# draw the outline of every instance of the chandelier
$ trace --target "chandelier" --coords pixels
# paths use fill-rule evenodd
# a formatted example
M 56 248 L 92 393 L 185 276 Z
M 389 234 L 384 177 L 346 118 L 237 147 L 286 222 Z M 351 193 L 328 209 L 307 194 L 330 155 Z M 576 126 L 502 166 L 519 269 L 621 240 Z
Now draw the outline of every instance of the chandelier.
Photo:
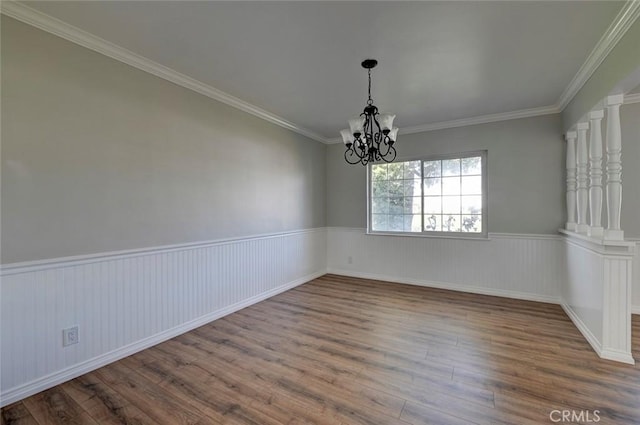
M 378 109 L 373 103 L 371 96 L 371 70 L 379 63 L 374 59 L 366 59 L 361 63 L 362 67 L 368 70 L 368 100 L 363 112 L 360 116 L 349 120 L 350 129 L 340 130 L 343 141 L 346 146 L 345 159 L 349 164 L 359 164 L 366 165 L 370 162 L 376 162 L 383 161 L 388 163 L 393 161 L 396 157 L 396 150 L 393 145 L 397 139 L 398 128 L 392 126 L 396 115 L 386 114 L 379 114 Z

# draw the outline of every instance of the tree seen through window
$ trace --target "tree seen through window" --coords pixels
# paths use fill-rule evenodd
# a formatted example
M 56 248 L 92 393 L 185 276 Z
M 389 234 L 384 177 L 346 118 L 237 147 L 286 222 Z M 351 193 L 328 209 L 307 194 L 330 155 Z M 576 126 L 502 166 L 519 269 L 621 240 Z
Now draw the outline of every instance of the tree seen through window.
M 482 155 L 464 157 L 428 160 L 417 160 L 384 164 L 372 164 L 371 169 L 371 181 L 370 204 L 371 220 L 370 227 L 371 231 L 396 232 L 448 232 L 482 233 L 483 195 Z

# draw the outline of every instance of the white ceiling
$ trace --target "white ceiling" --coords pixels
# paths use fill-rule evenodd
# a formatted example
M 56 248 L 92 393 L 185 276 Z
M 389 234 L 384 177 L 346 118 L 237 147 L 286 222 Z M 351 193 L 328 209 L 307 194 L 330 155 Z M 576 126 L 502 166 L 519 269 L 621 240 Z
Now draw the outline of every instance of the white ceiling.
M 103 1 L 57 2 L 25 2 L 29 6 L 248 102 L 327 138 L 336 137 L 348 118 L 360 114 L 366 99 L 367 77 L 359 62 L 366 58 L 377 58 L 380 64 L 373 72 L 373 98 L 380 110 L 397 113 L 397 126 L 408 127 L 485 115 L 554 105 L 625 3 L 613 1 L 455 2 L 279 2 Z

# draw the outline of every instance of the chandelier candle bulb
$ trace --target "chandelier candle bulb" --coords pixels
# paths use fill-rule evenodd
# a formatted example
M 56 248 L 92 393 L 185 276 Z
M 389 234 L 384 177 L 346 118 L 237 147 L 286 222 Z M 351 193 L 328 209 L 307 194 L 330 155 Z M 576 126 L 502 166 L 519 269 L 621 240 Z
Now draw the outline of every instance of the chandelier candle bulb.
M 394 147 L 397 138 L 398 128 L 392 126 L 396 115 L 390 114 L 380 114 L 371 97 L 371 69 L 377 65 L 377 59 L 367 59 L 360 64 L 368 71 L 368 99 L 363 111 L 358 118 L 348 119 L 349 129 L 341 130 L 341 135 L 346 148 L 344 156 L 346 161 L 350 164 L 359 164 L 366 165 L 373 162 L 385 162 L 389 163 L 395 160 L 397 153 Z
M 357 117 L 359 118 L 354 118 L 349 120 L 349 125 L 352 133 L 354 137 L 358 137 L 362 134 L 364 129 L 365 119 L 364 117 Z
M 395 127 L 391 129 L 388 135 L 389 139 L 390 139 L 389 142 L 391 144 L 395 143 L 397 140 L 397 136 L 399 129 L 400 128 Z
M 387 114 L 380 114 L 378 119 L 381 129 L 382 127 L 383 132 L 385 131 L 389 131 L 393 129 L 393 122 L 396 116 L 397 115 Z
M 341 135 L 343 139 L 343 143 L 348 147 L 349 147 L 353 144 L 354 140 L 354 136 L 353 135 L 349 129 L 345 129 L 341 130 Z

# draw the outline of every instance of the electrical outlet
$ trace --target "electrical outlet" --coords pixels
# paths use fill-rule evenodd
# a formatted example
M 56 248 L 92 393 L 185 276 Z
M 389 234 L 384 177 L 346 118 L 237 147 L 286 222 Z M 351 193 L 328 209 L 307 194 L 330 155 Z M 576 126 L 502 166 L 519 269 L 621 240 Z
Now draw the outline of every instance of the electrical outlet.
M 353 260 L 352 256 L 348 256 L 348 260 L 347 258 L 348 264 L 353 264 Z
M 68 328 L 63 330 L 63 346 L 65 347 L 70 345 L 77 344 L 79 341 L 78 326 L 73 326 L 75 327 Z

